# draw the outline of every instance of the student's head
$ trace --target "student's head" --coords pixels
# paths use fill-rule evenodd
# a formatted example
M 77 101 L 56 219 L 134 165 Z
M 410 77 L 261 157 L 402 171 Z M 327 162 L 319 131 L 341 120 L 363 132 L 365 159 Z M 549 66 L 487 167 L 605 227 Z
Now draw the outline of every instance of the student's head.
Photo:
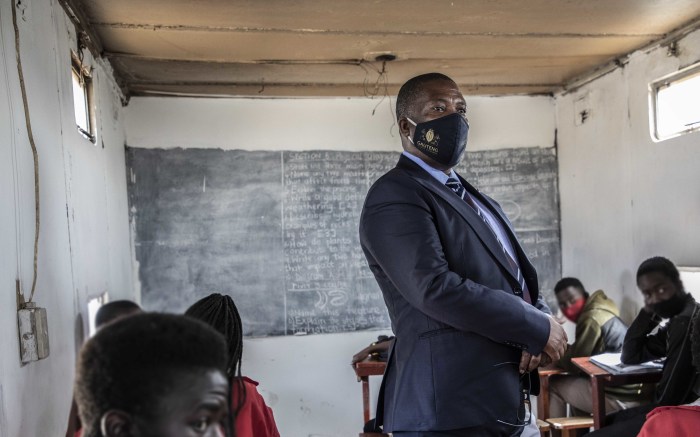
M 663 257 L 658 256 L 645 260 L 639 267 L 637 273 L 637 285 L 643 295 L 645 306 L 661 317 L 665 318 L 669 318 L 678 314 L 682 311 L 685 304 L 685 291 L 678 271 L 674 264 L 669 260 Z
M 221 425 L 228 412 L 228 383 L 225 376 L 227 358 L 225 342 L 221 335 L 207 325 L 183 316 L 149 313 L 127 317 L 104 326 L 82 348 L 78 362 L 75 395 L 84 429 L 83 437 L 179 436 L 222 436 Z
M 115 301 L 109 302 L 99 308 L 95 316 L 95 328 L 99 329 L 108 323 L 110 323 L 124 317 L 138 313 L 142 311 L 139 305 L 134 302 L 127 300 L 119 300 Z
M 243 344 L 242 322 L 238 311 L 234 302 L 230 296 L 215 293 L 199 300 L 186 310 L 185 315 L 199 320 L 211 326 L 223 335 L 226 341 L 228 350 L 228 361 L 227 370 L 229 377 L 240 376 Z
M 563 314 L 570 320 L 575 323 L 578 319 L 583 310 L 585 303 L 589 296 L 582 283 L 576 278 L 570 277 L 566 277 L 558 281 L 554 289 L 556 298 L 559 306 Z

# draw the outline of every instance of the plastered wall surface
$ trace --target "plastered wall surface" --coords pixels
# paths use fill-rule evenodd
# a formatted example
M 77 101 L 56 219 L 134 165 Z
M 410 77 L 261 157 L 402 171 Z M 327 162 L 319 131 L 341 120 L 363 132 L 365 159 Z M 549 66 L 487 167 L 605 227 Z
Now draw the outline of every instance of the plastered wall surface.
M 210 147 L 228 149 L 267 150 L 302 150 L 325 149 L 358 151 L 367 150 L 383 150 L 396 151 L 398 157 L 401 147 L 388 99 L 378 104 L 380 99 L 349 98 L 319 99 L 210 99 L 135 97 L 125 111 L 127 145 L 135 147 Z M 352 437 L 362 430 L 362 392 L 350 364 L 352 355 L 388 331 L 366 331 L 353 333 L 263 338 L 244 340 L 243 373 L 260 382 L 259 389 L 274 412 L 282 436 L 289 437 L 324 436 Z M 471 126 L 468 148 L 472 150 L 538 146 L 551 147 L 554 143 L 554 99 L 543 97 L 467 97 L 468 113 Z M 371 395 L 376 398 L 380 377 L 371 377 Z
M 75 356 L 81 331 L 86 330 L 86 303 L 88 298 L 108 291 L 112 298 L 133 298 L 133 289 L 124 165 L 122 110 L 109 67 L 86 56 L 94 67 L 95 99 L 97 106 L 97 145 L 90 144 L 76 129 L 73 112 L 70 50 L 76 47 L 73 27 L 55 0 L 21 1 L 18 18 L 21 42 L 21 52 L 31 120 L 39 157 L 41 223 L 35 303 L 47 309 L 51 355 L 44 360 L 21 366 L 18 350 L 15 279 L 20 279 L 27 298 L 32 280 L 34 225 L 34 165 L 27 135 L 17 70 L 11 1 L 0 4 L 0 245 L 0 397 L 0 436 L 57 436 L 65 432 L 70 404 Z
M 373 150 L 402 150 L 394 114 L 395 98 L 374 98 L 262 99 L 232 99 L 135 97 L 131 99 L 126 111 L 127 144 L 132 147 L 191 147 L 254 150 L 302 150 L 325 149 L 358 151 Z M 553 99 L 544 96 L 478 97 L 466 96 L 470 125 L 468 150 L 479 150 L 518 147 L 551 147 L 554 142 L 555 119 Z
M 644 259 L 657 255 L 666 256 L 678 265 L 700 266 L 700 234 L 696 229 L 700 219 L 700 132 L 693 133 L 656 143 L 650 137 L 648 83 L 700 60 L 700 31 L 696 31 L 678 42 L 679 56 L 670 56 L 665 47 L 633 53 L 626 66 L 592 82 L 573 93 L 556 97 L 562 230 L 563 274 L 579 277 L 590 290 L 602 288 L 622 306 L 623 317 L 628 321 L 635 317 L 642 305 L 641 295 L 636 287 L 636 269 Z M 584 109 L 590 113 L 585 122 L 576 121 Z

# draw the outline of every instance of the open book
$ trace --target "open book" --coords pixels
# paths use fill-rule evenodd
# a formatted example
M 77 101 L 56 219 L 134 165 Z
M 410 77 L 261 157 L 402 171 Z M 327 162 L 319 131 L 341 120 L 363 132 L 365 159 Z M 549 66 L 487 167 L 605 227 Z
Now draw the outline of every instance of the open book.
M 605 353 L 599 355 L 591 356 L 590 361 L 602 368 L 614 374 L 629 373 L 637 373 L 658 372 L 662 371 L 664 359 L 656 360 L 638 364 L 623 364 L 621 361 L 621 353 Z

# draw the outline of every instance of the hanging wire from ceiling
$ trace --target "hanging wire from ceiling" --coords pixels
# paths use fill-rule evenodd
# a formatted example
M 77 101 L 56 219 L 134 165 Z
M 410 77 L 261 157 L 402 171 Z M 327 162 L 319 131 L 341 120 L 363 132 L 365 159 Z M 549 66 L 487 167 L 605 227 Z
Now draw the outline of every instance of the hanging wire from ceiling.
M 39 196 L 40 192 L 39 167 L 38 152 L 34 139 L 31 124 L 25 83 L 21 60 L 20 49 L 20 40 L 19 29 L 17 19 L 17 9 L 23 1 L 21 0 L 13 1 L 12 15 L 15 37 L 15 46 L 17 67 L 23 104 L 27 133 L 33 157 L 34 169 L 35 218 L 35 231 L 34 246 L 33 269 L 33 276 L 30 296 L 27 303 L 32 302 L 35 292 L 37 279 L 38 265 L 38 255 L 40 220 L 40 200 Z
M 363 89 L 365 97 L 372 99 L 376 97 L 381 93 L 381 98 L 372 111 L 372 116 L 374 116 L 378 107 L 383 103 L 385 99 L 389 99 L 388 106 L 393 122 L 389 129 L 389 133 L 393 138 L 393 129 L 396 124 L 395 116 L 391 102 L 391 98 L 388 91 L 389 79 L 389 72 L 387 68 L 387 63 L 396 59 L 396 56 L 391 54 L 378 55 L 375 61 L 381 61 L 381 69 L 377 67 L 374 63 L 363 60 L 358 64 L 365 72 L 365 77 L 363 81 Z M 376 74 L 377 76 L 373 82 L 370 81 L 370 74 Z

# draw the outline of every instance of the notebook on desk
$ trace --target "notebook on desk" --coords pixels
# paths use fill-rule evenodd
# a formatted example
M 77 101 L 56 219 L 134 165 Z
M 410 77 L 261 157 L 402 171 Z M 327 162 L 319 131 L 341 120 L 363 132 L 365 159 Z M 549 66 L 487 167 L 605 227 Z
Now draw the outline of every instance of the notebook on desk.
M 647 373 L 660 372 L 663 368 L 663 363 L 665 359 L 650 361 L 638 364 L 623 364 L 621 361 L 621 353 L 605 353 L 589 357 L 590 361 L 602 368 L 614 374 L 631 373 Z

